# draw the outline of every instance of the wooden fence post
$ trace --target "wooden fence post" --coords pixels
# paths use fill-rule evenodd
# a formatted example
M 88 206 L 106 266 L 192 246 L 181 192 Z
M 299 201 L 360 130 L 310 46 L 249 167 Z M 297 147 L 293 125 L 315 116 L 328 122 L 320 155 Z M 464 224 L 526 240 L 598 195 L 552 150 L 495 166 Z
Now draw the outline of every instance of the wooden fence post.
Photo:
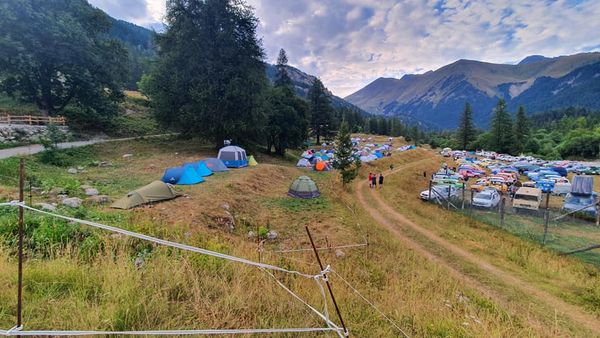
M 549 219 L 549 206 L 550 194 L 549 191 L 546 195 L 546 202 L 544 216 L 544 231 L 542 244 L 545 245 L 547 236 Z

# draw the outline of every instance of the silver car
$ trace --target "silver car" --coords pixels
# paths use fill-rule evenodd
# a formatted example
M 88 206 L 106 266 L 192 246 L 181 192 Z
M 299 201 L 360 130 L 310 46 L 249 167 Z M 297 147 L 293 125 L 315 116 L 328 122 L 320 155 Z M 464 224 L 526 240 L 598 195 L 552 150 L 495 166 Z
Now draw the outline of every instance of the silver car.
M 475 194 L 473 198 L 473 205 L 479 207 L 491 209 L 497 207 L 501 200 L 501 196 L 497 190 L 493 189 L 486 189 L 482 191 Z

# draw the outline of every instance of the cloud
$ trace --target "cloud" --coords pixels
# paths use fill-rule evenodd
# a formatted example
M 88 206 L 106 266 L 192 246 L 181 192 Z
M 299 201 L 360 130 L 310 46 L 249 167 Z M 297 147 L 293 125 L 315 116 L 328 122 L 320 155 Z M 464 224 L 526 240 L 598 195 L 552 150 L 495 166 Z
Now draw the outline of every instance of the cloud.
M 519 60 L 530 54 L 556 56 L 600 49 L 600 1 L 594 0 L 335 0 L 247 0 L 254 8 L 261 23 L 259 29 L 269 61 L 274 62 L 280 48 L 286 49 L 291 64 L 309 73 L 318 75 L 333 92 L 342 96 L 350 94 L 379 77 L 400 77 L 408 73 L 420 73 L 435 69 L 462 58 L 501 63 Z M 112 14 L 117 13 L 124 19 L 131 18 L 135 23 L 156 22 L 164 15 L 164 0 L 93 0 L 92 2 Z

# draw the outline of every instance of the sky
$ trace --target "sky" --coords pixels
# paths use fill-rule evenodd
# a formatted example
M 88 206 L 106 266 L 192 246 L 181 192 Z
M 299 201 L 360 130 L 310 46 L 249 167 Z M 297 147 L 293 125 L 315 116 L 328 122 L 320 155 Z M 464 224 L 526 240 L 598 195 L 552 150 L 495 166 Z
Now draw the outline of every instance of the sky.
M 262 39 L 268 62 L 274 63 L 280 47 L 286 50 L 290 64 L 310 74 L 318 76 L 334 94 L 344 97 L 358 90 L 379 77 L 396 77 L 434 70 L 460 59 L 470 59 L 498 63 L 516 63 L 528 55 L 538 54 L 551 57 L 600 50 L 600 0 L 246 0 L 254 8 L 260 23 L 258 34 Z M 165 10 L 165 0 L 88 0 L 94 5 L 104 10 L 112 16 L 150 28 L 161 28 Z

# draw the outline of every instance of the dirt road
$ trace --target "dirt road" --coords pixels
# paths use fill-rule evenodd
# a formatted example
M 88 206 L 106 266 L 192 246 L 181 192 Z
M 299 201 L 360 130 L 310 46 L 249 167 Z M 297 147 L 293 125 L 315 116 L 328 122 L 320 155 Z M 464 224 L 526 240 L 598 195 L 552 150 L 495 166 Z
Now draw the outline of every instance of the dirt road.
M 395 236 L 414 250 L 436 263 L 447 268 L 451 275 L 465 282 L 469 286 L 505 305 L 508 298 L 455 268 L 447 261 L 436 255 L 416 240 L 404 234 L 403 230 L 409 230 L 417 233 L 442 248 L 491 275 L 497 280 L 520 291 L 525 294 L 534 297 L 561 314 L 597 333 L 600 333 L 600 320 L 576 306 L 568 303 L 532 285 L 513 273 L 502 270 L 463 248 L 459 247 L 426 228 L 408 219 L 385 202 L 379 195 L 377 190 L 366 188 L 366 183 L 362 179 L 357 185 L 357 193 L 358 199 L 363 208 L 383 227 L 392 232 Z M 418 165 L 429 158 L 399 167 L 392 171 L 388 171 L 386 175 L 392 175 Z M 534 321 L 533 325 L 540 325 Z

